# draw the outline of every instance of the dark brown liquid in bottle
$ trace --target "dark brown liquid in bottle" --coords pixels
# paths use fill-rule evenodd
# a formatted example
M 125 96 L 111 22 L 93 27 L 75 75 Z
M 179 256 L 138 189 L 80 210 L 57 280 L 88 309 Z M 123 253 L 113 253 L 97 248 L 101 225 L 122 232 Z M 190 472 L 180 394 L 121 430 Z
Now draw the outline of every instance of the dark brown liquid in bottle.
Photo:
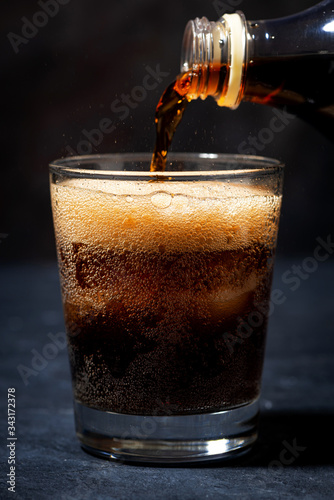
M 334 142 L 334 129 L 333 125 L 334 113 L 334 57 L 332 53 L 324 54 L 296 56 L 259 57 L 247 66 L 247 75 L 243 90 L 243 100 L 283 109 L 308 122 L 330 140 Z M 181 120 L 187 104 L 191 99 L 188 94 L 199 96 L 203 93 L 214 96 L 219 86 L 219 80 L 227 80 L 221 76 L 227 69 L 219 65 L 208 68 L 204 66 L 180 75 L 164 92 L 158 104 L 156 111 L 156 120 L 157 138 L 151 165 L 151 171 L 163 171 L 166 163 L 167 151 L 177 127 Z M 204 93 L 204 85 L 208 85 Z
M 332 141 L 334 140 L 334 129 L 333 125 L 334 113 L 334 55 L 330 54 L 325 54 L 269 58 L 260 58 L 247 68 L 247 80 L 245 85 L 244 100 L 280 108 L 285 108 L 288 112 L 296 115 L 309 123 L 321 132 L 325 136 Z
M 156 141 L 150 168 L 150 172 L 163 172 L 165 169 L 168 149 L 170 146 L 175 132 L 182 119 L 185 110 L 190 99 L 187 95 L 191 80 L 191 76 L 188 72 L 181 75 L 172 83 L 168 86 L 162 95 L 157 106 L 155 115 L 156 131 Z

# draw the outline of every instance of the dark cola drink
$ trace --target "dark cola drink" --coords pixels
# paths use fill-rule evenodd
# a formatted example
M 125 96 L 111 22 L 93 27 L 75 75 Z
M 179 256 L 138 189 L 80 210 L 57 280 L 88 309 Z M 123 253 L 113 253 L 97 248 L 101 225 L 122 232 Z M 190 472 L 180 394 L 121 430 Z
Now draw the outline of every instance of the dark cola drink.
M 136 415 L 183 415 L 219 411 L 244 405 L 255 400 L 259 396 L 271 278 L 281 198 L 279 193 L 249 184 L 209 181 L 201 183 L 171 182 L 167 179 L 163 182 L 139 182 L 92 179 L 73 179 L 52 185 L 52 198 L 63 299 L 75 398 L 82 405 L 100 410 Z
M 166 88 L 161 97 L 156 108 L 155 116 L 156 134 L 156 139 L 150 166 L 150 171 L 155 172 L 164 171 L 166 167 L 167 154 L 176 130 L 182 119 L 188 103 L 191 99 L 187 95 L 193 78 L 192 74 L 189 72 L 180 75 Z

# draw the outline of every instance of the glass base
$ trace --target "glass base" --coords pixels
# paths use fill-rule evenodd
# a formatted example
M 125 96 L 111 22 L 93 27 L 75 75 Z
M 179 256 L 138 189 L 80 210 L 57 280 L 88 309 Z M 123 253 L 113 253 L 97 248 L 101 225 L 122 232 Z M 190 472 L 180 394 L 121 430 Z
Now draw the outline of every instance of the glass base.
M 257 438 L 258 400 L 250 404 L 220 412 L 176 416 L 140 416 L 115 413 L 88 408 L 79 402 L 75 402 L 75 413 L 77 434 L 84 450 L 100 457 L 128 462 L 166 463 L 185 463 L 218 460 L 239 456 L 249 450 Z

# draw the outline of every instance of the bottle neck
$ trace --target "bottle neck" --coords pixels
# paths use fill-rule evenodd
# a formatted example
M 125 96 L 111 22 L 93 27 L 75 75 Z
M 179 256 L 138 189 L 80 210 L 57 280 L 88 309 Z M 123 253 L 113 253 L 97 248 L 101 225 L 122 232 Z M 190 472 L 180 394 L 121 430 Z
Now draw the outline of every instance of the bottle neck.
M 189 77 L 187 93 L 190 99 L 200 98 L 204 99 L 210 95 L 216 99 L 219 105 L 234 108 L 238 106 L 242 98 L 242 90 L 244 82 L 247 44 L 247 32 L 246 21 L 242 13 L 226 14 L 216 22 L 211 22 L 205 17 L 189 21 L 186 27 L 183 40 L 181 56 L 181 72 Z
M 214 97 L 219 105 L 235 109 L 242 100 L 264 103 L 271 103 L 272 96 L 281 92 L 282 99 L 295 99 L 297 93 L 285 87 L 286 74 L 277 74 L 272 82 L 272 67 L 268 68 L 268 62 L 312 56 L 327 57 L 330 65 L 334 51 L 334 0 L 325 0 L 319 4 L 298 14 L 283 18 L 260 21 L 246 21 L 243 13 L 225 14 L 216 22 L 209 22 L 206 18 L 191 20 L 185 29 L 181 58 L 181 71 L 189 76 L 187 94 L 191 100 L 200 97 L 204 99 L 210 95 Z M 257 70 L 264 67 L 260 77 Z

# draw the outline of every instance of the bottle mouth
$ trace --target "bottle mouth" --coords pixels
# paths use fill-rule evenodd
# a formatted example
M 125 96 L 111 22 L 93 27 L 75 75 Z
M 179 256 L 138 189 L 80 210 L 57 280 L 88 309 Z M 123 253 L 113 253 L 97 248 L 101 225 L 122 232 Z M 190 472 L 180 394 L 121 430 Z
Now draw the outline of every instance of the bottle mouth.
M 189 71 L 193 68 L 194 60 L 193 55 L 195 51 L 195 45 L 194 20 L 190 20 L 186 25 L 183 37 L 181 53 L 181 57 L 180 70 L 182 74 Z
M 225 106 L 235 109 L 240 101 L 244 76 L 246 49 L 246 22 L 242 12 L 231 14 L 225 14 L 216 22 L 210 22 L 206 17 L 198 18 L 187 23 L 184 33 L 181 52 L 181 74 L 187 74 L 188 84 L 187 94 L 191 100 L 200 97 L 204 99 L 209 95 L 215 98 L 219 106 Z
M 196 98 L 200 97 L 204 99 L 209 95 L 216 95 L 219 81 L 217 70 L 215 74 L 213 69 L 217 69 L 221 64 L 227 51 L 225 50 L 227 39 L 223 23 L 210 22 L 207 18 L 203 17 L 188 22 L 185 29 L 183 39 L 181 53 L 181 73 L 187 73 L 190 81 L 188 93 L 190 98 Z M 217 38 L 217 30 L 219 32 Z
M 204 16 L 203 18 L 197 18 L 188 22 L 185 29 L 182 45 L 181 56 L 181 72 L 185 72 L 196 69 L 200 65 L 207 65 L 213 62 L 215 56 L 214 49 L 214 44 L 213 31 L 217 23 L 208 21 Z

